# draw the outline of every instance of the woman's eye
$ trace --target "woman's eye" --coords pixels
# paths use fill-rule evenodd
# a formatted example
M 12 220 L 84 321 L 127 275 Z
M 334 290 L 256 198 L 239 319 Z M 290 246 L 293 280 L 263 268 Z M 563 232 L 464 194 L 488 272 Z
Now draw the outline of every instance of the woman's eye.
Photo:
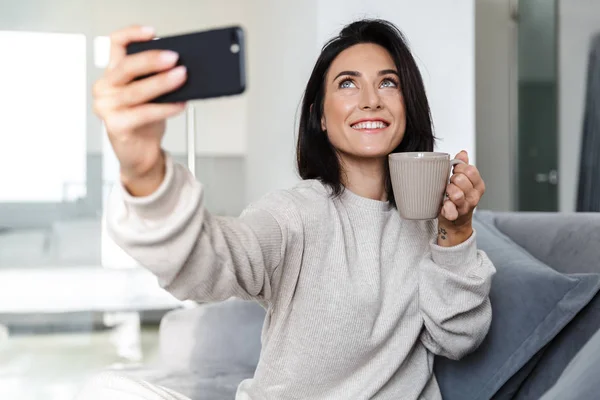
M 393 88 L 397 87 L 397 83 L 394 80 L 390 79 L 386 79 L 382 82 L 381 86 L 384 87 L 389 88 Z
M 342 81 L 339 86 L 341 88 L 351 88 L 355 86 L 353 82 L 351 80 L 347 79 L 347 80 Z

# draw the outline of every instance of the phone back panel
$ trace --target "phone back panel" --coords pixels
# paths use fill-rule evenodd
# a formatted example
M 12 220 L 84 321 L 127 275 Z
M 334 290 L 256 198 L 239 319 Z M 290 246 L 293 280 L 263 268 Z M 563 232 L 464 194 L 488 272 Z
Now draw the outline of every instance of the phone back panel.
M 246 87 L 245 66 L 245 47 L 243 31 L 239 26 L 219 29 L 162 38 L 144 42 L 131 43 L 127 49 L 128 55 L 148 50 L 172 50 L 179 54 L 177 65 L 185 65 L 187 69 L 187 81 L 182 87 L 172 92 L 159 97 L 152 101 L 159 103 L 178 102 L 196 99 L 203 99 L 234 95 L 243 93 Z

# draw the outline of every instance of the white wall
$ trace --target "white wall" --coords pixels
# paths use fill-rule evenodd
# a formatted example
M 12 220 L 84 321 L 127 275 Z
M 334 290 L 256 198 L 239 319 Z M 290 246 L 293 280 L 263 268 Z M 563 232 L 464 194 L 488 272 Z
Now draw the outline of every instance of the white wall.
M 594 34 L 600 33 L 600 2 L 596 0 L 560 0 L 559 5 L 559 129 L 560 134 L 559 145 L 559 206 L 561 211 L 574 211 L 576 207 L 576 196 L 578 183 L 580 151 L 583 121 L 587 74 L 587 68 L 590 40 Z
M 369 2 L 362 0 L 320 0 L 318 10 L 318 40 L 322 44 L 348 22 L 361 17 L 377 17 L 389 20 L 397 25 L 404 33 L 410 45 L 421 71 L 429 98 L 436 134 L 440 139 L 438 143 L 438 150 L 454 154 L 463 149 L 468 151 L 473 161 L 475 160 L 475 85 L 474 0 L 459 0 L 455 1 L 439 0 L 383 0 L 375 2 Z
M 246 182 L 248 203 L 254 201 L 270 191 L 290 187 L 298 180 L 295 168 L 296 121 L 299 117 L 299 108 L 303 91 L 317 56 L 316 21 L 317 0 L 286 2 L 275 0 L 254 0 L 248 10 L 249 19 L 248 50 L 249 66 L 247 164 Z

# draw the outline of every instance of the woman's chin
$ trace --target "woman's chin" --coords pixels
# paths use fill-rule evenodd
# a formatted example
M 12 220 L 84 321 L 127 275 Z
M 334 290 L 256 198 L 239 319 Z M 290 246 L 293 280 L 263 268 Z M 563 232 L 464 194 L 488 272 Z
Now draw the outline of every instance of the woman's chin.
M 379 148 L 365 147 L 367 148 L 356 149 L 356 151 L 352 152 L 352 156 L 357 158 L 372 159 L 376 159 L 385 158 L 393 151 L 386 148 Z
M 375 138 L 367 138 L 371 140 L 364 140 L 359 142 L 354 145 L 352 149 L 355 156 L 359 157 L 368 158 L 378 158 L 387 157 L 395 148 L 394 143 L 389 140 L 372 140 Z

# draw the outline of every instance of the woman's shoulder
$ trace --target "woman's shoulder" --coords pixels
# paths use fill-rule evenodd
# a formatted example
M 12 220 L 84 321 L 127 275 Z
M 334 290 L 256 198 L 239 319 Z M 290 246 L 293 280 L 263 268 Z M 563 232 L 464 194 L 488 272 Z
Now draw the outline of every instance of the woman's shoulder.
M 306 201 L 306 200 L 319 201 L 324 201 L 326 202 L 331 200 L 331 190 L 324 184 L 320 181 L 315 179 L 308 179 L 300 182 L 291 188 L 287 190 L 291 196 L 299 200 Z
M 304 180 L 287 189 L 281 189 L 272 191 L 263 196 L 258 200 L 250 204 L 248 208 L 255 209 L 261 209 L 275 214 L 284 215 L 302 214 L 307 210 L 315 212 L 322 208 L 326 209 L 328 204 L 332 201 L 329 190 L 324 184 L 317 180 Z
M 281 230 L 292 241 L 297 240 L 308 229 L 312 229 L 320 221 L 327 220 L 327 214 L 330 210 L 327 203 L 331 201 L 324 186 L 319 181 L 303 181 L 290 188 L 271 191 L 249 205 L 241 214 L 241 218 L 267 225 L 268 221 L 275 221 Z

